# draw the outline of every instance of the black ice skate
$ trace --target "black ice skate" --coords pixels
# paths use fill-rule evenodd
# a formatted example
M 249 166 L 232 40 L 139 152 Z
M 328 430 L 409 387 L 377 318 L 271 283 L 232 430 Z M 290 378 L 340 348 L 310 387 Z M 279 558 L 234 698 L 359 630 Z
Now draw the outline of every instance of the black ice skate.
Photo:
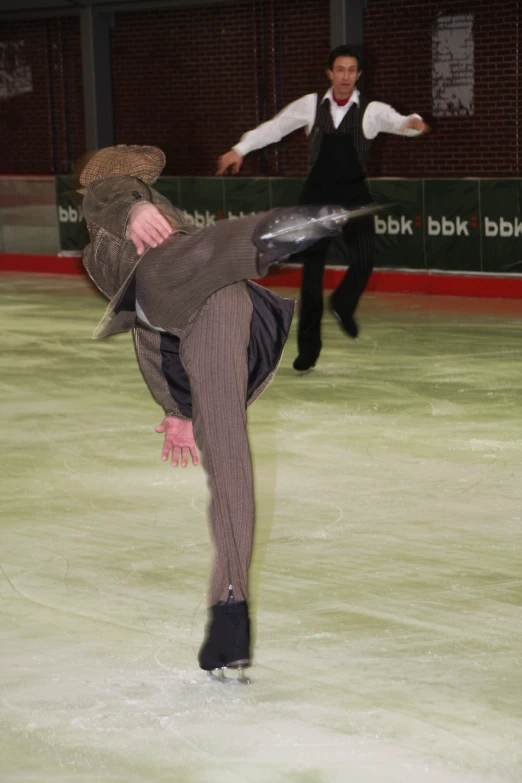
M 353 339 L 358 338 L 359 329 L 357 323 L 354 319 L 352 314 L 344 313 L 341 307 L 336 304 L 332 295 L 329 300 L 329 307 L 330 311 L 338 321 L 344 332 Z
M 211 614 L 206 630 L 206 638 L 199 652 L 198 658 L 200 667 L 216 679 L 226 680 L 224 673 L 225 668 L 237 670 L 238 674 L 237 682 L 249 683 L 244 674 L 244 669 L 251 665 L 250 646 L 250 626 L 247 601 L 216 604 L 209 609 Z M 213 674 L 217 669 L 219 674 Z

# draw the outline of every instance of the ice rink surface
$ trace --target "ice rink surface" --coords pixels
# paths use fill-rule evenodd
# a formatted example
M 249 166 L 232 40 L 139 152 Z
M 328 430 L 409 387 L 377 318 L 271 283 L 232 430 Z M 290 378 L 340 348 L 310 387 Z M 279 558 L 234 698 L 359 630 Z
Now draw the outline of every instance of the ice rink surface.
M 249 429 L 255 460 L 258 517 L 250 594 L 256 639 L 251 686 L 210 683 L 195 661 L 205 623 L 205 589 L 210 553 L 205 514 L 206 488 L 202 468 L 173 469 L 160 461 L 161 436 L 153 432 L 162 417 L 139 375 L 129 334 L 96 343 L 90 335 L 106 304 L 81 279 L 4 276 L 0 278 L 1 373 L 0 642 L 0 780 L 5 783 L 463 783 L 522 782 L 522 302 L 367 294 L 360 309 L 361 339 L 349 342 L 329 316 L 325 319 L 323 353 L 315 372 L 299 377 L 290 367 L 295 354 L 293 332 L 275 381 L 249 412 Z

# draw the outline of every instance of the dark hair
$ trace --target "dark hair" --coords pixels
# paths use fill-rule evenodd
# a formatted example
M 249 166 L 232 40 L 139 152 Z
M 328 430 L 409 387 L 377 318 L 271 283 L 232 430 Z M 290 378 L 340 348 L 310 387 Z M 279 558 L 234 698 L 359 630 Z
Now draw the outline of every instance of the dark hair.
M 357 59 L 357 68 L 359 72 L 362 69 L 361 56 L 355 48 L 347 45 L 340 45 L 333 49 L 330 54 L 328 60 L 328 69 L 332 71 L 335 60 L 339 57 L 351 57 Z

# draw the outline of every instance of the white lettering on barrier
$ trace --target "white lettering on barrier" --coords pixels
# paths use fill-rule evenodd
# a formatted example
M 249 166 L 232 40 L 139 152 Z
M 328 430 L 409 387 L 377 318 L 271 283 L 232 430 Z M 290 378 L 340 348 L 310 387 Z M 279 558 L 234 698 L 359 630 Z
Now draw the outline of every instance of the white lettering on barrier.
M 230 211 L 228 211 L 227 219 L 232 220 L 245 217 L 249 215 L 252 215 L 257 214 L 253 211 L 245 214 L 243 211 L 240 211 L 238 215 Z
M 83 216 L 81 208 L 76 209 L 71 206 L 65 207 L 58 205 L 58 209 L 59 219 L 60 222 L 80 222 L 83 220 Z
M 428 234 L 432 236 L 437 236 L 441 234 L 444 236 L 462 235 L 469 236 L 468 224 L 469 220 L 462 220 L 459 216 L 454 220 L 452 220 L 443 215 L 440 221 L 428 215 Z
M 496 222 L 485 216 L 485 236 L 488 237 L 497 236 L 499 228 Z
M 200 213 L 196 210 L 193 216 L 197 226 L 202 227 L 206 226 L 215 225 L 216 221 L 216 216 L 210 213 L 207 209 L 204 215 Z
M 437 220 L 434 219 L 430 216 L 428 216 L 428 234 L 434 236 L 441 234 L 441 223 Z
M 486 216 L 484 219 L 484 232 L 486 237 L 492 237 L 499 236 L 503 238 L 518 237 L 522 237 L 522 221 L 516 216 L 513 221 L 507 220 L 501 216 L 498 220 L 492 219 Z
M 374 221 L 375 233 L 379 235 L 385 234 L 387 233 L 391 235 L 406 234 L 413 235 L 412 220 L 408 220 L 405 216 L 401 216 L 400 223 L 398 219 L 389 216 L 385 219 L 375 216 Z

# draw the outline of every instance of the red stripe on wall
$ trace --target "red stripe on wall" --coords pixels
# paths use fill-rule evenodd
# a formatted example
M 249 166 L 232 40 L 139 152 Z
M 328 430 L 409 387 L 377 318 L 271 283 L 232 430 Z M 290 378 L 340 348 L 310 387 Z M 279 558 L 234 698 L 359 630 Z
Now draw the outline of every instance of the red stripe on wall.
M 408 293 L 436 295 L 522 299 L 522 277 L 503 277 L 483 275 L 448 274 L 437 272 L 419 272 L 384 270 L 376 269 L 372 274 L 366 290 L 371 291 L 395 293 Z M 285 287 L 300 287 L 301 268 L 288 266 L 274 270 L 273 274 L 259 282 L 266 285 L 275 285 Z M 324 282 L 325 289 L 333 290 L 338 286 L 344 275 L 345 269 L 325 269 Z
M 496 298 L 522 299 L 522 277 L 514 276 L 505 277 L 482 275 L 448 274 L 437 272 L 420 272 L 381 270 L 374 270 L 366 290 L 379 292 Z M 19 254 L 0 254 L 0 272 L 81 275 L 86 275 L 80 257 L 66 257 Z M 274 268 L 273 274 L 256 282 L 268 286 L 300 288 L 301 270 L 299 266 L 289 266 Z M 344 269 L 330 268 L 325 270 L 324 283 L 326 289 L 331 290 L 336 288 L 344 275 Z
M 0 255 L 0 271 L 7 272 L 50 274 L 84 275 L 86 274 L 80 257 L 65 257 L 46 255 L 16 254 L 4 253 Z

